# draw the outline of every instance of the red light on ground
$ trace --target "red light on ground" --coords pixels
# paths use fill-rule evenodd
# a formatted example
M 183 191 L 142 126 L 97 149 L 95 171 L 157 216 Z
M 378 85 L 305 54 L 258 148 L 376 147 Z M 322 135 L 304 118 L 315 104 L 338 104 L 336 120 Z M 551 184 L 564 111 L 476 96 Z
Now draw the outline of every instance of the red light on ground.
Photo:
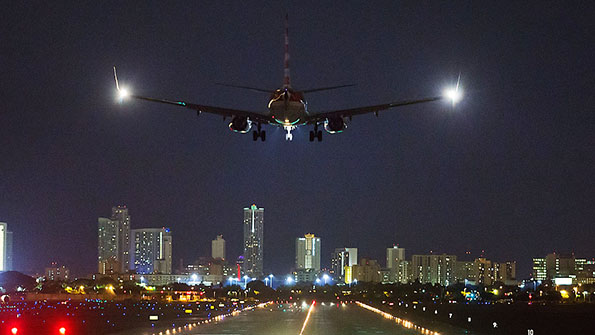
M 14 327 L 11 329 L 11 334 L 16 335 L 18 332 L 18 328 Z
M 62 327 L 59 329 L 59 333 L 63 335 L 66 334 L 66 329 L 65 327 Z

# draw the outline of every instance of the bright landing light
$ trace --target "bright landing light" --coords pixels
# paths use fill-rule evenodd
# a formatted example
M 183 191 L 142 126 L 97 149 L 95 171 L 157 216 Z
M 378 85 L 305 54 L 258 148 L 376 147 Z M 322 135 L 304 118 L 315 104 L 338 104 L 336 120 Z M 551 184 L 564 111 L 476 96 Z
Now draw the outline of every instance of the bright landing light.
M 444 92 L 444 96 L 450 100 L 453 104 L 459 102 L 462 98 L 462 94 L 461 90 L 457 89 L 448 89 Z
M 120 88 L 118 91 L 118 97 L 121 99 L 127 98 L 130 94 L 128 90 L 125 88 Z

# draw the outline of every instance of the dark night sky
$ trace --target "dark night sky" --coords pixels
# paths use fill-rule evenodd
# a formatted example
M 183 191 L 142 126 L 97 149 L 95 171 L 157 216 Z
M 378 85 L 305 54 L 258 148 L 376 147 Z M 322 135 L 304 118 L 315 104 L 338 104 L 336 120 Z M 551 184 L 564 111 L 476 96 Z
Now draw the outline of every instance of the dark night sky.
M 470 249 L 475 257 L 483 250 L 493 260 L 518 260 L 521 278 L 530 272 L 530 259 L 554 251 L 573 251 L 581 257 L 595 257 L 595 184 L 593 175 L 595 160 L 595 8 L 587 2 L 492 2 L 308 1 L 299 3 L 220 1 L 173 5 L 166 1 L 154 6 L 120 2 L 56 3 L 15 0 L 2 6 L 0 40 L 0 217 L 15 234 L 16 268 L 30 272 L 39 271 L 54 259 L 67 265 L 80 275 L 96 270 L 97 217 L 110 215 L 111 205 L 125 203 L 130 208 L 133 228 L 170 226 L 174 235 L 174 258 L 190 261 L 210 252 L 210 241 L 221 232 L 227 241 L 229 256 L 241 253 L 242 208 L 254 203 L 265 208 L 265 271 L 287 272 L 294 263 L 294 238 L 310 231 L 322 237 L 325 265 L 334 247 L 353 246 L 384 264 L 385 248 L 398 242 L 409 254 L 433 251 L 461 254 Z M 231 133 L 221 118 L 163 105 L 135 101 L 116 104 L 111 66 L 118 65 L 120 79 L 137 93 L 213 105 L 265 112 L 268 95 L 214 86 L 220 82 L 276 88 L 282 81 L 283 15 L 289 11 L 293 86 L 299 89 L 356 82 L 356 87 L 308 95 L 310 112 L 437 95 L 461 73 L 466 97 L 454 112 L 440 102 L 354 118 L 344 134 L 326 136 L 322 143 L 308 143 L 306 127 L 295 132 L 293 143 L 285 142 L 282 130 L 269 128 L 267 143 L 254 143 L 250 137 Z

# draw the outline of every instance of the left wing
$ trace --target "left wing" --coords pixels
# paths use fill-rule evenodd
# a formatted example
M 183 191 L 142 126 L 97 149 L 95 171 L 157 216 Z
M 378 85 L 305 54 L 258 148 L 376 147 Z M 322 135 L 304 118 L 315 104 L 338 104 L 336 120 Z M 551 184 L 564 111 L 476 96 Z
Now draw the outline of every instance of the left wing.
M 266 124 L 273 121 L 269 116 L 261 114 L 256 112 L 232 109 L 228 108 L 219 107 L 196 104 L 183 101 L 173 101 L 164 99 L 160 99 L 135 95 L 129 95 L 133 98 L 147 101 L 156 102 L 173 105 L 184 107 L 190 109 L 195 110 L 199 113 L 203 112 L 207 113 L 220 115 L 226 117 L 248 117 L 251 121 L 258 122 Z
M 407 100 L 383 104 L 348 109 L 331 111 L 313 114 L 310 115 L 306 123 L 312 124 L 317 123 L 329 118 L 339 118 L 350 117 L 356 115 L 371 113 L 376 113 L 380 111 L 385 110 L 392 108 L 416 104 L 431 102 L 440 100 L 446 97 L 442 96 L 438 96 L 434 97 L 430 97 L 416 100 Z
M 266 124 L 275 121 L 269 116 L 255 112 L 218 107 L 190 103 L 183 101 L 177 101 L 140 96 L 141 95 L 130 94 L 125 88 L 120 87 L 116 71 L 115 65 L 113 68 L 115 84 L 121 99 L 129 97 L 141 100 L 179 106 L 194 110 L 199 114 L 203 112 L 207 113 L 220 115 L 226 117 L 247 117 L 252 121 Z

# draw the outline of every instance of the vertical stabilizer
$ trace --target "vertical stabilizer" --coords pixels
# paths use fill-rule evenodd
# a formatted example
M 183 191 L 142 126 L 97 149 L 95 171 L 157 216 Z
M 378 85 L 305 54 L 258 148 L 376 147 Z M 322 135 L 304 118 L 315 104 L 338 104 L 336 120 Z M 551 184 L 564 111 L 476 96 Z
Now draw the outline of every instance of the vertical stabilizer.
M 284 66 L 284 79 L 283 88 L 287 88 L 291 87 L 290 82 L 290 78 L 289 57 L 289 48 L 288 27 L 288 14 L 286 14 L 285 21 L 285 33 Z

